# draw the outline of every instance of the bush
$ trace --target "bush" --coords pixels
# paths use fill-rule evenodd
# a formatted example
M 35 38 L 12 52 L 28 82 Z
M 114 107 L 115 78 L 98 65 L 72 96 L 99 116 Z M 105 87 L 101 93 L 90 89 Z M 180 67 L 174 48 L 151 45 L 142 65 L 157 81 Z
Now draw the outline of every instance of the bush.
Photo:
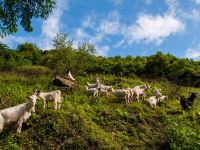
M 26 76 L 31 76 L 35 75 L 33 76 L 46 75 L 51 74 L 52 72 L 51 70 L 44 66 L 38 66 L 26 65 L 24 66 L 16 67 L 15 70 L 16 73 L 22 74 Z

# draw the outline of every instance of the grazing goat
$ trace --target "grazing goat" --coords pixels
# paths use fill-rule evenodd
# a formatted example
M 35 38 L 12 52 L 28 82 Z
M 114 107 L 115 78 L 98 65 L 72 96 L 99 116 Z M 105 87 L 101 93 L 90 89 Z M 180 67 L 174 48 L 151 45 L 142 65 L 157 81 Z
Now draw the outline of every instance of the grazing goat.
M 180 97 L 180 103 L 183 109 L 183 110 L 187 111 L 185 110 L 189 110 L 189 106 L 192 106 L 195 98 L 197 97 L 197 93 L 191 92 L 191 94 L 189 98 L 186 98 L 183 96 Z
M 106 95 L 107 97 L 109 94 L 109 90 L 106 90 L 99 88 L 99 91 L 98 92 L 100 96 Z
M 36 96 L 34 93 L 33 95 L 29 96 L 28 95 L 29 102 L 25 103 L 12 107 L 1 110 L 0 111 L 0 133 L 1 133 L 5 125 L 11 124 L 13 123 L 17 123 L 18 127 L 17 132 L 20 133 L 21 131 L 22 126 L 23 122 L 24 122 L 31 116 L 31 112 L 35 106 L 37 97 Z
M 134 88 L 129 91 L 131 91 L 131 95 L 132 97 L 136 96 L 136 98 L 139 102 L 139 96 L 142 95 L 143 101 L 145 99 L 145 95 L 147 90 L 151 88 L 150 87 L 149 85 L 145 85 L 140 87 L 138 86 L 139 87 L 134 87 Z
M 154 92 L 153 92 L 155 96 L 162 96 L 161 89 L 159 88 L 160 89 L 155 88 Z
M 86 82 L 88 88 L 98 88 L 100 84 L 100 82 L 99 78 L 96 78 L 96 83 L 89 84 L 91 83 Z
M 121 98 L 125 99 L 126 103 L 129 103 L 130 101 L 130 91 L 126 89 L 123 89 L 115 90 L 112 88 L 108 90 L 111 91 L 114 95 L 118 97 L 123 97 Z
M 143 88 L 147 85 L 137 85 L 139 86 L 135 86 L 134 88 Z
M 108 86 L 101 84 L 99 84 L 98 88 L 105 90 L 108 90 L 112 89 L 112 86 Z
M 162 96 L 157 99 L 159 100 L 157 101 L 162 102 L 166 99 L 168 99 L 168 96 Z
M 61 103 L 62 102 L 61 91 L 59 90 L 54 91 L 50 92 L 40 92 L 40 90 L 36 90 L 35 92 L 38 98 L 42 100 L 43 100 L 43 104 L 44 102 L 43 107 L 45 109 L 47 105 L 48 108 L 48 102 L 54 102 L 54 109 L 58 109 L 56 108 L 60 109 Z
M 160 95 L 156 96 L 152 96 L 148 99 L 146 100 L 152 105 L 150 106 L 156 108 L 156 105 L 159 100 L 162 96 L 163 95 Z
M 94 95 L 92 96 L 97 97 L 98 95 L 99 89 L 97 88 L 88 88 L 88 86 L 85 86 L 86 92 L 88 95 Z
M 99 85 L 99 83 L 95 83 L 89 84 L 91 83 L 86 82 L 87 86 L 89 89 L 92 88 L 97 88 Z

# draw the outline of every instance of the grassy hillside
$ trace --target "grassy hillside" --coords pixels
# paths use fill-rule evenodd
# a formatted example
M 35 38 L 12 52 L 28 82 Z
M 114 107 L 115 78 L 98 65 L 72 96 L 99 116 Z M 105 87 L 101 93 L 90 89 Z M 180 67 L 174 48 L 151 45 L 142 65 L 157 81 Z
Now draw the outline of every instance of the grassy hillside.
M 80 86 L 80 89 L 69 91 L 65 89 L 61 91 L 64 99 L 60 110 L 54 110 L 52 104 L 50 108 L 44 110 L 42 102 L 38 99 L 36 106 L 36 111 L 23 126 L 21 134 L 15 133 L 16 129 L 10 126 L 0 134 L 0 149 L 163 149 L 200 149 L 200 97 L 197 98 L 192 109 L 188 112 L 182 112 L 178 99 L 179 95 L 183 95 L 188 96 L 188 91 L 195 91 L 200 93 L 200 89 L 188 87 L 182 87 L 171 84 L 166 81 L 143 81 L 138 78 L 118 78 L 115 76 L 105 76 L 95 75 L 93 76 L 78 76 L 76 78 Z M 113 96 L 109 97 L 100 97 L 96 99 L 87 96 L 84 92 L 84 86 L 87 81 L 93 82 L 97 76 L 100 78 L 103 83 L 110 85 L 114 85 L 114 88 L 133 87 L 145 83 L 149 84 L 152 87 L 159 87 L 163 89 L 163 94 L 169 96 L 169 100 L 163 103 L 159 104 L 157 109 L 151 108 L 149 104 L 145 101 L 139 102 L 133 102 L 126 105 L 124 101 Z M 0 109 L 10 107 L 27 101 L 26 97 L 28 92 L 32 92 L 37 88 L 43 91 L 49 91 L 57 88 L 52 85 L 54 76 L 50 74 L 32 75 L 27 75 L 11 73 L 0 73 Z M 148 92 L 147 97 L 151 96 L 153 89 Z

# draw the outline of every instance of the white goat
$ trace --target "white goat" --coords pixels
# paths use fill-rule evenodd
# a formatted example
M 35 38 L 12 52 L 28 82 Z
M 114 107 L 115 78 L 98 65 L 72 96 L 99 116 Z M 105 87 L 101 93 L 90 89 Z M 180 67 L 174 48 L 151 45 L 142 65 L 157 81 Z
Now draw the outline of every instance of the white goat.
M 94 83 L 90 84 L 91 83 L 86 82 L 88 88 L 96 88 L 100 85 L 98 83 Z
M 147 100 L 151 105 L 152 107 L 156 108 L 157 101 L 158 102 L 160 102 L 158 101 L 163 102 L 163 100 L 168 98 L 168 96 L 163 96 L 158 94 L 157 96 L 152 96 Z
M 144 100 L 145 99 L 145 95 L 147 90 L 151 88 L 149 87 L 151 86 L 146 85 L 142 86 L 135 87 L 129 91 L 132 91 L 130 92 L 132 97 L 136 96 L 136 98 L 139 102 L 139 96 L 142 95 L 142 99 Z
M 151 107 L 157 108 L 156 107 L 156 103 L 157 105 L 158 100 L 156 96 L 152 96 L 148 99 L 146 100 L 150 103 Z
M 106 95 L 107 97 L 109 94 L 109 90 L 106 90 L 99 88 L 99 91 L 98 92 L 100 96 Z
M 87 82 L 86 83 L 88 88 L 98 88 L 100 84 L 100 79 L 98 78 L 96 78 L 96 83 L 89 84 L 91 83 Z
M 153 92 L 155 96 L 158 96 L 156 97 L 161 96 L 162 96 L 161 89 L 159 88 L 160 89 L 155 88 L 154 92 Z
M 95 88 L 88 88 L 88 86 L 85 86 L 86 92 L 88 95 L 92 95 L 95 96 L 93 97 L 98 96 L 99 89 Z
M 168 96 L 163 96 L 161 92 L 161 91 L 160 87 L 159 89 L 155 88 L 154 93 L 155 96 L 160 98 L 158 98 L 158 101 L 162 102 L 166 99 L 168 99 Z
M 43 107 L 45 109 L 47 105 L 48 108 L 48 102 L 54 102 L 54 109 L 58 109 L 56 108 L 60 109 L 61 103 L 62 101 L 61 92 L 60 90 L 56 90 L 51 92 L 40 92 L 40 90 L 36 90 L 35 92 L 38 98 L 42 100 L 43 100 L 43 104 L 44 102 Z
M 137 85 L 139 86 L 135 86 L 134 88 L 143 88 L 147 85 Z
M 107 90 L 112 89 L 112 86 L 102 85 L 104 84 L 99 84 L 98 88 L 102 89 L 103 90 Z
M 31 112 L 35 106 L 37 97 L 36 96 L 34 93 L 33 95 L 29 96 L 29 102 L 25 103 L 12 107 L 1 110 L 0 111 L 0 133 L 1 133 L 5 125 L 11 124 L 13 123 L 17 123 L 18 127 L 17 132 L 20 133 L 21 131 L 22 126 L 23 122 L 24 122 L 31 116 Z
M 166 99 L 168 99 L 168 96 L 162 96 L 157 99 L 159 100 L 157 101 L 162 102 Z
M 121 98 L 125 99 L 126 103 L 129 103 L 130 101 L 130 91 L 126 89 L 122 89 L 116 90 L 112 88 L 110 89 L 113 94 L 118 97 L 123 97 Z

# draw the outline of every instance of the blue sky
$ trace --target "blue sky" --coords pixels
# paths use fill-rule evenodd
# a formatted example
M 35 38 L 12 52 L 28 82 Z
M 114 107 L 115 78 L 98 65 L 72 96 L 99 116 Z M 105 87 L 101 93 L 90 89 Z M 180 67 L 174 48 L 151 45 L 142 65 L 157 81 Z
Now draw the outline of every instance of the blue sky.
M 200 60 L 200 0 L 56 0 L 56 5 L 53 11 L 50 15 L 47 20 L 33 19 L 32 23 L 34 31 L 30 33 L 25 32 L 21 27 L 17 33 L 0 40 L 14 49 L 19 43 L 30 42 L 35 44 L 40 48 L 45 50 L 53 48 L 52 44 L 52 40 L 56 33 L 61 32 L 69 33 L 74 42 L 74 47 L 77 47 L 78 43 L 86 40 L 95 44 L 99 55 L 106 56 L 111 56 L 120 55 L 123 57 L 128 55 L 137 56 L 147 56 L 155 53 L 159 50 L 165 53 L 170 53 L 178 57 L 184 58 L 186 57 Z

